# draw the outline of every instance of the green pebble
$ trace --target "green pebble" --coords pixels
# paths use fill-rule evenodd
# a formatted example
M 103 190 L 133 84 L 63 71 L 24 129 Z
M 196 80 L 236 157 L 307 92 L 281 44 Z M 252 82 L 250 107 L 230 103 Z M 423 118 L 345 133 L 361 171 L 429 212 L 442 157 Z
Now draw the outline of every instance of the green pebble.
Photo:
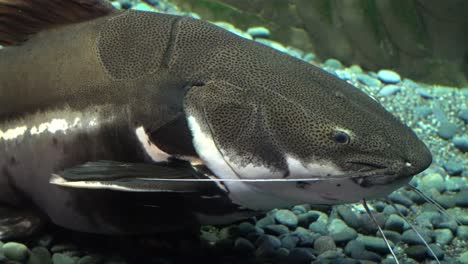
M 59 245 L 55 245 L 51 248 L 51 252 L 54 253 L 58 253 L 66 251 L 71 251 L 76 250 L 76 247 L 74 245 L 68 244 L 57 244 Z
M 51 255 L 47 248 L 43 247 L 36 247 L 31 250 L 31 253 L 27 263 L 28 264 L 40 264 L 47 263 L 47 264 L 51 262 Z
M 28 259 L 29 253 L 28 248 L 23 244 L 15 242 L 8 242 L 2 246 L 3 252 L 6 258 L 16 261 L 24 261 Z
M 82 257 L 78 262 L 77 264 L 97 264 L 102 262 L 102 258 L 98 256 L 91 255 L 87 255 L 87 256 Z
M 54 253 L 52 257 L 52 264 L 76 264 L 76 259 L 72 257 L 65 254 L 59 253 Z

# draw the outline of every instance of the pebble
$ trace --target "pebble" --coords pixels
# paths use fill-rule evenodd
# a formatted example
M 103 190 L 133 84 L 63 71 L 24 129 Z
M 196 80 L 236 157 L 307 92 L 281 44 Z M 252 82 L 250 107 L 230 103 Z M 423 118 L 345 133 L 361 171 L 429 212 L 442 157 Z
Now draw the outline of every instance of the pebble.
M 453 235 L 450 229 L 436 229 L 433 231 L 434 233 L 435 242 L 440 244 L 445 245 L 449 244 L 452 240 L 453 239 Z
M 420 187 L 425 190 L 435 189 L 439 192 L 441 192 L 445 191 L 446 186 L 445 185 L 445 180 L 443 176 L 441 174 L 437 173 L 432 173 L 427 175 L 422 178 L 420 183 Z
M 397 85 L 386 85 L 378 92 L 378 96 L 383 97 L 385 97 L 396 94 L 397 93 L 400 91 L 401 91 L 401 87 Z
M 464 169 L 464 165 L 463 162 L 459 162 L 452 160 L 449 161 L 443 164 L 443 167 L 447 173 L 451 176 L 457 176 L 461 175 Z
M 427 249 L 425 245 L 415 245 L 411 246 L 406 249 L 405 248 L 405 252 L 408 256 L 409 257 L 415 259 L 415 260 L 420 261 L 424 260 L 426 257 Z
M 468 264 L 468 251 L 460 255 L 458 259 L 461 264 Z
M 244 254 L 250 254 L 254 252 L 255 250 L 255 246 L 248 240 L 244 238 L 240 237 L 236 239 L 234 243 L 234 250 L 237 252 Z
M 360 221 L 359 216 L 353 209 L 352 211 L 352 207 L 348 205 L 340 205 L 336 207 L 338 214 L 343 220 L 347 225 L 355 229 L 360 227 Z
M 269 225 L 271 225 L 275 224 L 275 218 L 271 215 L 266 215 L 266 216 L 257 221 L 255 225 L 258 227 L 263 229 L 265 227 Z
M 432 250 L 435 255 L 439 260 L 443 260 L 444 258 L 445 252 L 436 244 L 429 244 L 429 246 Z M 430 258 L 434 259 L 434 257 L 430 250 L 427 250 L 427 256 Z
M 268 38 L 270 37 L 270 33 L 269 29 L 268 29 L 264 27 L 258 26 L 260 27 L 251 27 L 247 29 L 247 33 L 251 35 L 254 38 Z
M 15 242 L 9 242 L 4 244 L 3 244 L 2 248 L 3 254 L 5 257 L 11 260 L 16 261 L 20 261 L 18 262 L 24 261 L 28 258 L 29 254 L 28 248 L 23 244 Z
M 254 40 L 260 43 L 268 46 L 284 53 L 287 53 L 287 50 L 281 43 L 267 39 L 263 38 L 257 38 Z
M 31 252 L 30 257 L 28 261 L 28 264 L 32 264 L 35 263 L 39 264 L 44 263 L 50 263 L 51 259 L 51 255 L 47 248 L 38 246 L 40 247 L 35 247 L 31 249 Z M 35 259 L 33 260 L 37 262 L 32 262 L 31 259 Z
M 241 222 L 238 227 L 239 233 L 240 235 L 245 236 L 250 233 L 252 233 L 256 231 L 255 226 L 252 224 L 248 222 Z
M 304 228 L 300 227 L 299 227 L 292 233 L 295 234 L 299 239 L 298 245 L 300 246 L 307 247 L 312 247 L 314 242 L 316 238 L 320 237 L 320 235 L 311 233 L 310 231 Z
M 274 224 L 276 225 L 269 225 L 264 228 L 265 233 L 267 234 L 276 235 L 276 236 L 288 233 L 289 231 L 288 227 L 287 227 L 284 225 L 280 225 Z
M 335 242 L 339 243 L 346 242 L 350 240 L 355 239 L 357 236 L 357 232 L 353 229 L 352 228 L 347 226 L 346 223 L 339 219 L 333 219 L 328 227 L 329 235 L 333 238 Z
M 395 231 L 400 233 L 404 231 L 405 224 L 405 220 L 398 215 L 394 214 L 391 214 L 385 223 L 384 226 L 385 229 Z
M 414 109 L 414 113 L 419 116 L 425 118 L 432 114 L 432 109 L 430 107 L 424 106 L 419 106 L 415 108 Z
M 309 225 L 308 229 L 316 233 L 318 233 L 322 235 L 326 235 L 328 234 L 327 225 L 326 223 L 319 221 L 315 222 L 314 222 Z
M 391 200 L 392 202 L 403 205 L 407 207 L 411 207 L 413 204 L 413 202 L 408 198 L 403 195 L 402 195 L 398 192 L 393 192 L 388 196 Z M 442 180 L 442 184 L 444 184 L 443 179 Z M 438 184 L 440 184 L 439 182 Z
M 256 242 L 257 248 L 254 254 L 258 257 L 266 257 L 274 255 L 275 251 L 281 246 L 281 242 L 277 237 L 269 235 L 262 235 Z
M 464 225 L 460 226 L 458 226 L 457 231 L 457 237 L 463 240 L 468 240 L 468 226 Z
M 294 214 L 298 215 L 307 213 L 308 209 L 307 207 L 306 209 L 306 205 L 298 205 L 294 206 L 291 210 Z
M 366 249 L 375 252 L 383 254 L 387 254 L 390 253 L 390 252 L 386 243 L 382 238 L 370 236 L 365 236 L 361 235 L 355 240 L 362 242 L 365 246 Z M 389 242 L 392 248 L 394 247 L 394 243 L 390 240 Z
M 463 152 L 468 152 L 468 137 L 466 136 L 462 136 L 464 137 L 454 137 L 452 140 L 456 148 L 457 148 Z
M 390 83 L 394 84 L 395 83 L 399 83 L 401 80 L 401 78 L 399 74 L 393 71 L 389 70 L 380 70 L 377 74 L 378 78 L 382 81 L 386 83 Z
M 401 241 L 401 234 L 395 231 L 387 230 L 383 230 L 383 232 L 386 238 L 394 243 L 397 243 Z M 377 234 L 378 237 L 382 238 L 382 236 L 379 231 Z
M 316 55 L 313 53 L 306 53 L 308 54 L 304 55 L 303 60 L 306 61 L 311 62 L 309 61 L 314 61 L 316 59 Z
M 328 236 L 321 236 L 314 241 L 314 249 L 320 254 L 326 251 L 330 250 L 334 250 L 336 249 L 336 245 L 332 237 Z
M 296 228 L 298 224 L 298 219 L 296 215 L 292 212 L 290 210 L 280 209 L 282 210 L 278 210 L 275 214 L 275 220 L 280 224 L 282 224 L 292 229 Z
M 457 206 L 461 207 L 468 208 L 468 190 L 464 190 L 459 192 L 455 195 L 455 201 Z
M 324 64 L 325 67 L 327 67 L 331 68 L 335 70 L 339 69 L 343 69 L 344 68 L 341 62 L 335 59 L 331 58 L 332 59 L 327 59 Z
M 433 99 L 434 97 L 434 96 L 424 89 L 422 88 L 418 88 L 416 91 L 422 98 L 427 99 Z
M 78 260 L 77 264 L 100 264 L 102 261 L 102 257 L 100 257 L 96 255 L 88 255 L 83 257 L 82 257 Z
M 369 75 L 361 73 L 357 75 L 357 80 L 363 84 L 369 87 L 380 87 L 381 83 L 379 80 L 369 76 Z
M 291 250 L 284 263 L 296 264 L 309 263 L 313 260 L 315 259 L 315 257 L 313 253 L 310 249 L 306 248 L 295 248 Z
M 423 245 L 424 243 L 416 233 L 414 230 L 411 229 L 406 231 L 402 234 L 402 241 L 410 245 Z M 426 242 L 428 243 L 432 242 L 432 241 L 431 237 L 426 234 L 426 232 L 425 232 L 420 229 L 419 228 L 419 232 Z
M 465 108 L 461 110 L 458 113 L 458 118 L 459 118 L 465 122 L 466 123 L 468 123 L 468 108 Z
M 447 191 L 452 192 L 458 192 L 461 190 L 461 186 L 465 184 L 463 178 L 461 177 L 449 177 L 446 181 L 446 185 Z
M 76 264 L 77 261 L 72 257 L 68 256 L 67 254 L 61 253 L 54 253 L 52 256 L 52 264 Z
M 295 248 L 298 243 L 300 240 L 296 235 L 292 234 L 286 234 L 282 236 L 281 236 L 280 240 L 281 240 L 282 247 L 290 250 L 291 249 Z
M 458 133 L 458 129 L 456 125 L 448 121 L 441 121 L 437 131 L 437 133 L 442 139 L 450 140 Z

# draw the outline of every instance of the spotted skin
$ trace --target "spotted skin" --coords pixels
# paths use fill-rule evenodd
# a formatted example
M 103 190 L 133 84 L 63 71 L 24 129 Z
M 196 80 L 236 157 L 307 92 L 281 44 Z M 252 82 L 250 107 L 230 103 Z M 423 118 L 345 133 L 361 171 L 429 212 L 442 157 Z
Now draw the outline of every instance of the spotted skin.
M 344 172 L 382 166 L 406 179 L 428 166 L 431 154 L 409 129 L 360 91 L 335 77 L 311 65 L 254 42 L 246 40 L 208 23 L 190 18 L 134 11 L 112 13 L 77 23 L 51 27 L 31 36 L 20 45 L 0 49 L 0 130 L 23 126 L 31 127 L 54 118 L 66 118 L 71 123 L 76 112 L 110 122 L 97 122 L 94 130 L 84 126 L 67 132 L 45 133 L 39 136 L 27 133 L 10 140 L 0 140 L 0 202 L 16 205 L 32 204 L 57 224 L 80 231 L 106 233 L 146 232 L 150 226 L 168 230 L 163 224 L 181 224 L 177 219 L 191 219 L 194 203 L 179 212 L 174 211 L 174 204 L 184 204 L 184 197 L 140 197 L 130 194 L 68 190 L 48 184 L 52 173 L 90 161 L 103 159 L 130 162 L 151 162 L 133 131 L 141 126 L 159 148 L 171 155 L 196 156 L 200 151 L 189 142 L 191 132 L 185 119 L 189 116 L 197 117 L 203 132 L 213 137 L 217 146 L 225 150 L 225 157 L 244 167 L 253 165 L 266 168 L 285 178 L 291 176 L 285 154 L 292 155 L 303 162 L 328 159 Z M 146 208 L 139 210 L 132 207 L 133 203 L 148 200 L 171 206 L 161 211 Z M 335 143 L 332 135 L 338 129 L 350 131 L 350 144 Z M 198 210 L 206 212 L 237 210 L 238 206 L 221 203 L 226 210 L 211 210 L 201 206 Z M 116 220 L 122 209 L 130 212 L 125 219 Z M 182 137 L 185 145 L 173 139 L 176 135 Z M 294 190 L 304 189 L 302 184 L 295 185 Z M 411 162 L 412 168 L 404 167 L 405 162 Z M 281 207 L 281 196 L 274 199 Z M 290 195 L 289 190 L 281 195 Z M 160 215 L 171 216 L 161 219 Z

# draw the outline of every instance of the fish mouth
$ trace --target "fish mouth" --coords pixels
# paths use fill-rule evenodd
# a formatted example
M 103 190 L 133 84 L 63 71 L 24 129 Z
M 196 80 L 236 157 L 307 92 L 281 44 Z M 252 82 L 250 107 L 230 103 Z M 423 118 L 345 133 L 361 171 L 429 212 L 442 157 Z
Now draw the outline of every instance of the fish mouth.
M 368 188 L 377 185 L 386 185 L 393 184 L 403 177 L 388 166 L 382 164 L 372 163 L 361 161 L 348 161 L 346 163 L 348 168 L 352 168 L 351 172 L 340 176 L 347 177 L 358 185 L 364 188 Z

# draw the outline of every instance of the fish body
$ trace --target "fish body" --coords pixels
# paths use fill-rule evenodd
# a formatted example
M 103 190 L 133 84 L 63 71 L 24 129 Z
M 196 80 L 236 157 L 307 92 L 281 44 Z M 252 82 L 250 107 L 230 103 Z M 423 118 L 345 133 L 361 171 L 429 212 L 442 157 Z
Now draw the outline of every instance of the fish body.
M 431 163 L 430 152 L 413 132 L 361 91 L 323 70 L 262 45 L 239 37 L 206 22 L 185 17 L 135 11 L 117 12 L 104 6 L 98 15 L 65 23 L 47 24 L 24 41 L 4 36 L 2 43 L 11 45 L 0 50 L 0 202 L 14 208 L 26 204 L 59 225 L 81 231 L 103 233 L 131 233 L 170 230 L 167 226 L 180 227 L 190 222 L 221 223 L 245 217 L 253 212 L 302 203 L 337 204 L 386 195 L 407 182 Z M 78 9 L 86 15 L 93 12 L 79 5 Z M 100 1 L 77 1 L 84 5 Z M 183 185 L 179 183 L 188 178 L 193 180 Z M 18 1 L 33 6 L 33 1 Z M 107 160 L 117 163 L 92 163 Z M 205 179 L 221 180 L 212 183 Z

